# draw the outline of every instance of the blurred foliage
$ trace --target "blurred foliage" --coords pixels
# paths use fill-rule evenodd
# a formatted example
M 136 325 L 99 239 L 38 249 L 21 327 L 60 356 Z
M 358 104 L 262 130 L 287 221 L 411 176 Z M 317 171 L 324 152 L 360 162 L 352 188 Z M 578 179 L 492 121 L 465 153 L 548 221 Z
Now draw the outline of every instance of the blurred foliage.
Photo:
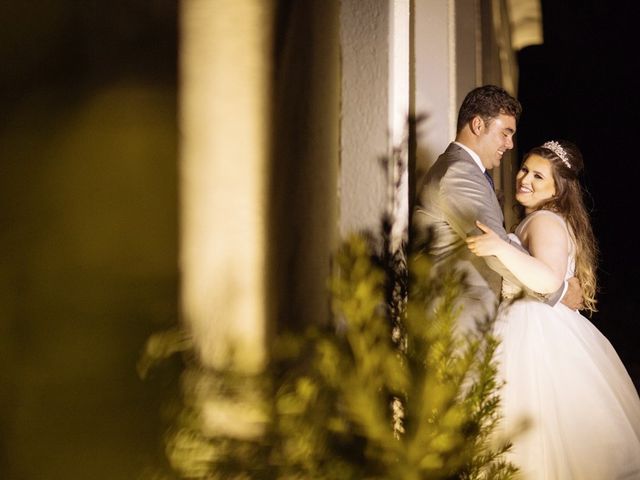
M 390 156 L 379 159 L 388 179 L 387 201 L 379 232 L 364 231 L 346 238 L 336 252 L 329 284 L 333 320 L 325 325 L 312 325 L 302 332 L 285 331 L 274 334 L 271 344 L 270 360 L 262 374 L 250 376 L 234 370 L 212 371 L 199 362 L 187 332 L 177 329 L 152 335 L 139 365 L 143 378 L 161 359 L 183 352 L 182 396 L 176 404 L 166 440 L 167 457 L 176 474 L 185 479 L 235 479 L 504 480 L 512 478 L 518 469 L 503 458 L 511 444 L 498 433 L 500 397 L 494 354 L 499 342 L 491 335 L 492 318 L 478 318 L 476 329 L 462 336 L 455 333 L 458 300 L 466 281 L 453 267 L 455 258 L 439 263 L 437 271 L 430 257 L 419 252 L 428 251 L 428 243 L 413 251 L 407 245 L 407 230 L 394 234 L 402 175 L 406 171 L 410 126 L 421 119 L 409 119 L 407 135 Z M 169 480 L 169 474 L 156 473 L 152 480 Z
M 499 393 L 493 356 L 498 341 L 490 334 L 491 320 L 480 319 L 477 330 L 464 337 L 454 334 L 456 300 L 465 283 L 452 267 L 437 270 L 426 255 L 408 254 L 407 292 L 402 310 L 402 342 L 393 341 L 394 325 L 388 295 L 389 270 L 398 270 L 398 258 L 379 254 L 372 235 L 359 234 L 349 237 L 335 254 L 335 269 L 329 283 L 334 317 L 332 325 L 311 326 L 303 333 L 281 333 L 273 341 L 271 362 L 263 375 L 250 377 L 233 371 L 213 372 L 200 367 L 194 356 L 188 356 L 183 377 L 183 407 L 177 411 L 167 439 L 167 452 L 171 465 L 182 478 L 205 479 L 462 479 L 508 479 L 517 469 L 502 458 L 510 444 L 499 440 L 495 429 L 499 421 Z M 189 351 L 185 335 L 175 332 L 150 339 L 147 355 L 140 363 L 149 366 L 156 360 L 177 350 Z

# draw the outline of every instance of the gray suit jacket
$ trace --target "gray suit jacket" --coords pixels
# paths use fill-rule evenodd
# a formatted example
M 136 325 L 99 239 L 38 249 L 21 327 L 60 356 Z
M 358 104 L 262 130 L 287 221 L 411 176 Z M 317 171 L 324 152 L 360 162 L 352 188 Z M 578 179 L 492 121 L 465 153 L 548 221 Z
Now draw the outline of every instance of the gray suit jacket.
M 437 262 L 456 255 L 456 266 L 466 274 L 468 287 L 460 300 L 463 308 L 457 322 L 464 327 L 474 327 L 476 319 L 481 319 L 483 315 L 493 315 L 499 299 L 502 276 L 517 284 L 521 283 L 494 257 L 478 257 L 469 251 L 464 240 L 468 236 L 482 233 L 475 225 L 476 220 L 482 222 L 507 241 L 509 241 L 504 225 L 504 217 L 494 191 L 478 166 L 470 155 L 458 145 L 451 143 L 426 174 L 424 181 L 418 193 L 412 219 L 413 235 L 417 242 L 423 241 L 431 228 L 435 236 L 428 253 L 434 256 Z M 557 293 L 551 303 L 555 304 L 557 300 Z

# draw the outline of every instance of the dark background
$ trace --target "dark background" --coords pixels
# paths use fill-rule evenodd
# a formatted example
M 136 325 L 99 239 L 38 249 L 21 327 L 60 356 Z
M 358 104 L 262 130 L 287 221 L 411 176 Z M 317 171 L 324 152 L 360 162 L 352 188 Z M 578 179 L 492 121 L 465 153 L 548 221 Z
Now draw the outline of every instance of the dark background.
M 610 340 L 629 369 L 636 384 L 640 389 L 640 352 L 638 282 L 640 275 L 640 261 L 637 246 L 640 242 L 634 232 L 637 227 L 637 206 L 640 190 L 640 171 L 638 123 L 640 54 L 639 47 L 640 16 L 633 5 L 618 2 L 542 0 L 545 45 L 525 47 L 519 54 L 520 75 L 518 96 L 524 108 L 517 135 L 518 159 L 530 148 L 550 139 L 562 138 L 572 141 L 580 147 L 585 159 L 584 184 L 590 194 L 588 203 L 592 208 L 592 217 L 601 252 L 599 271 L 599 311 L 591 320 Z

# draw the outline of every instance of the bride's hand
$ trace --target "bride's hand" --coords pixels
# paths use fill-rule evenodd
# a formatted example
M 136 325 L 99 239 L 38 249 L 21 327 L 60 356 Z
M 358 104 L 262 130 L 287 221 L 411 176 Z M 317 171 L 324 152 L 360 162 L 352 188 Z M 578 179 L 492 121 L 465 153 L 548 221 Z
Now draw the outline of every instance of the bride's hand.
M 484 233 L 480 235 L 470 236 L 465 240 L 470 251 L 478 256 L 498 256 L 501 250 L 507 243 L 503 240 L 492 230 L 487 226 L 476 220 L 476 226 Z

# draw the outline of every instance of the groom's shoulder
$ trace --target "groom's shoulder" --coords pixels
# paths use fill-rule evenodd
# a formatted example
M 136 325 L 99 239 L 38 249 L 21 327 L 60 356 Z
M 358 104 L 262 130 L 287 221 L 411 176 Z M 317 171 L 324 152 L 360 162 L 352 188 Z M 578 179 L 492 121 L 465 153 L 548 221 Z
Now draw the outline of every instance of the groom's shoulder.
M 441 176 L 462 175 L 473 175 L 479 172 L 479 170 L 475 162 L 467 152 L 462 147 L 452 142 L 443 153 L 438 158 L 434 164 L 435 169 L 440 170 Z

